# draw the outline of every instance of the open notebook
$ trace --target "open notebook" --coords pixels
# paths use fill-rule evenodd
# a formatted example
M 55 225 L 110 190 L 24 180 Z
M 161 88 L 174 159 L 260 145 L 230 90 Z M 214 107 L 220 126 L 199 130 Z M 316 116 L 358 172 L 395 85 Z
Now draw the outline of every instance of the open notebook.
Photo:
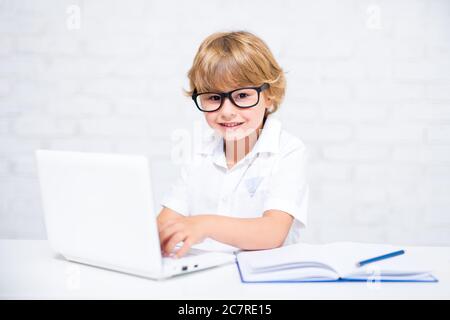
M 394 246 L 373 244 L 342 242 L 335 243 L 315 245 L 309 244 L 297 244 L 269 250 L 251 251 L 242 251 L 237 254 L 237 262 L 242 282 L 295 282 L 330 281 L 381 281 L 404 282 L 437 282 L 437 280 L 426 267 L 423 261 L 419 261 L 405 250 L 405 254 L 387 259 L 371 263 L 361 267 L 357 267 L 357 262 L 401 249 Z

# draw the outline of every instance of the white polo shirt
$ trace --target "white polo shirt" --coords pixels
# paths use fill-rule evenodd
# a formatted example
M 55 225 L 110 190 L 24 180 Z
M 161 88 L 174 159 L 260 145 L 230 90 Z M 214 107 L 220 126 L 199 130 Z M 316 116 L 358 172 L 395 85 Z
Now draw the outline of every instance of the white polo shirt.
M 251 151 L 230 169 L 228 169 L 223 148 L 223 138 L 212 130 L 206 137 L 198 151 L 194 153 L 191 160 L 182 165 L 180 175 L 169 191 L 163 197 L 161 205 L 171 209 L 182 215 L 189 216 L 205 214 L 214 214 L 240 218 L 249 218 L 262 217 L 264 212 L 271 209 L 281 210 L 291 215 L 295 218 L 284 245 L 298 242 L 302 228 L 306 227 L 309 189 L 306 177 L 307 150 L 302 141 L 282 129 L 280 120 L 271 114 L 267 118 L 260 136 Z M 210 247 L 229 249 L 238 249 L 227 245 L 222 245 L 211 239 L 206 239 L 206 245 Z

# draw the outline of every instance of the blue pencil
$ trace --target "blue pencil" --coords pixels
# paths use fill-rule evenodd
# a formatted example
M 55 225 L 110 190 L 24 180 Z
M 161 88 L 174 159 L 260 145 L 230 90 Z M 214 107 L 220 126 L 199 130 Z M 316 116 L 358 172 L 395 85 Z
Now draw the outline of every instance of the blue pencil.
M 400 250 L 398 251 L 397 251 L 383 255 L 372 258 L 358 262 L 357 265 L 358 266 L 360 267 L 367 264 L 381 260 L 387 259 L 393 257 L 404 254 L 405 252 L 404 250 Z

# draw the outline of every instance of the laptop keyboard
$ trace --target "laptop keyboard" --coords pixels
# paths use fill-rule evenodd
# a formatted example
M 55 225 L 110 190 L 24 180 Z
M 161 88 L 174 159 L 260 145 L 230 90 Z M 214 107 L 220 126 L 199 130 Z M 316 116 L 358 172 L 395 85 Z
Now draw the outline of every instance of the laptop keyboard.
M 207 253 L 208 252 L 203 250 L 191 248 L 182 258 L 185 258 L 197 256 Z M 172 256 L 168 256 L 170 257 L 164 257 L 163 260 L 167 260 L 166 259 L 172 260 L 173 259 Z

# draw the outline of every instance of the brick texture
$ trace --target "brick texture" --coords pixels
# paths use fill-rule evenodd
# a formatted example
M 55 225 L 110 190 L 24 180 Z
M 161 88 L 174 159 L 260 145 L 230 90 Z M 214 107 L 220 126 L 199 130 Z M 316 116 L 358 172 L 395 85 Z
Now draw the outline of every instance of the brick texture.
M 0 1 L 0 238 L 46 238 L 34 159 L 36 148 L 142 154 L 149 156 L 154 169 L 155 209 L 159 210 L 158 201 L 176 176 L 177 168 L 173 155 L 179 133 L 194 131 L 203 118 L 182 91 L 188 84 L 186 75 L 199 44 L 209 34 L 216 31 L 243 29 L 253 32 L 265 40 L 286 72 L 288 92 L 278 114 L 287 130 L 304 140 L 310 152 L 309 175 L 311 187 L 309 226 L 304 233 L 304 241 L 323 242 L 342 240 L 438 245 L 450 245 L 450 4 L 447 0 L 341 1 L 283 1 L 283 5 L 258 1 L 176 1 L 172 0 L 88 1 L 33 1 Z

